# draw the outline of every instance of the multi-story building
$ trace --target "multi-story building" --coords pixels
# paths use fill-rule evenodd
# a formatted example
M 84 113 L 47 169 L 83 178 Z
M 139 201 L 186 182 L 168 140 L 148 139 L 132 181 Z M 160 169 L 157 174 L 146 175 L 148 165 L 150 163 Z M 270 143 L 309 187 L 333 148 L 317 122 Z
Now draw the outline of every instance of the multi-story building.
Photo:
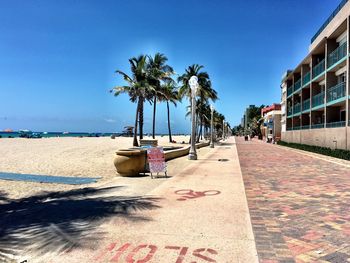
M 281 87 L 281 132 L 285 132 L 286 130 L 286 108 L 287 90 L 287 84 L 284 82 L 282 82 Z M 282 77 L 282 80 L 286 78 L 291 72 L 290 70 L 289 70 L 285 72 Z
M 241 119 L 241 124 L 239 124 L 243 127 L 245 127 L 245 115 L 243 115 L 243 117 Z
M 279 141 L 281 138 L 281 123 L 282 125 L 281 119 L 282 113 L 280 104 L 273 104 L 273 105 L 265 107 L 266 108 L 261 109 L 261 117 L 263 118 L 264 124 L 265 125 L 261 126 L 261 131 L 264 139 L 268 141 Z
M 248 129 L 249 124 L 251 120 L 250 117 L 250 112 L 251 108 L 253 108 L 256 106 L 254 105 L 248 105 L 250 106 L 246 108 L 244 116 L 245 120 L 244 121 L 244 128 L 247 129 Z
M 329 147 L 333 148 L 350 149 L 350 124 L 349 115 L 350 109 L 349 102 L 350 98 L 349 87 L 349 36 L 348 32 L 350 27 L 350 0 L 343 0 L 337 8 L 318 31 L 312 39 L 309 48 L 309 53 L 300 63 L 295 69 L 290 72 L 283 78 L 281 88 L 287 91 L 285 97 L 282 90 L 282 105 L 285 105 L 287 114 L 284 118 L 286 126 L 286 131 L 282 131 L 282 140 L 291 142 Z

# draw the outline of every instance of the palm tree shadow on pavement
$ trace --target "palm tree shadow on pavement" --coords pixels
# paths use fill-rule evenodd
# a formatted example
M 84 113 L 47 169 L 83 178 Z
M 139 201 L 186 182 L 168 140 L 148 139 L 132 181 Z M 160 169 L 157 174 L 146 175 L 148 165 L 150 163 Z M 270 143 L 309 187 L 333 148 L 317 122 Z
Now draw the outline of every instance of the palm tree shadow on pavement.
M 231 143 L 228 142 L 224 142 L 222 141 L 218 143 L 217 142 L 217 146 L 231 146 L 236 144 L 234 143 L 229 142 Z
M 0 262 L 14 262 L 9 259 L 15 255 L 19 255 L 26 250 L 37 251 L 42 255 L 49 252 L 55 252 L 59 253 L 66 252 L 78 247 L 82 247 L 92 249 L 91 244 L 103 237 L 104 233 L 98 230 L 98 226 L 107 219 L 113 217 L 118 217 L 133 221 L 147 221 L 151 219 L 135 212 L 154 209 L 161 207 L 157 204 L 160 198 L 135 196 L 116 196 L 112 195 L 119 187 L 108 187 L 106 188 L 90 188 L 76 189 L 63 192 L 55 192 L 43 193 L 33 196 L 17 199 L 9 199 L 5 193 L 0 191 Z

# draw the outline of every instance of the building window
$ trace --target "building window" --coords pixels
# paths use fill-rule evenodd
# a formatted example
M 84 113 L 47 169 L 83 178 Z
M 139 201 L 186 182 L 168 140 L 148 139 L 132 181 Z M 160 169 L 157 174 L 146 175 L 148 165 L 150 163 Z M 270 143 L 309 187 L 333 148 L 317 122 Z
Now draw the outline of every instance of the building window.
M 338 83 L 346 82 L 346 74 L 344 73 L 338 76 Z
M 340 121 L 346 121 L 346 111 L 344 110 L 345 111 L 341 111 L 340 114 Z

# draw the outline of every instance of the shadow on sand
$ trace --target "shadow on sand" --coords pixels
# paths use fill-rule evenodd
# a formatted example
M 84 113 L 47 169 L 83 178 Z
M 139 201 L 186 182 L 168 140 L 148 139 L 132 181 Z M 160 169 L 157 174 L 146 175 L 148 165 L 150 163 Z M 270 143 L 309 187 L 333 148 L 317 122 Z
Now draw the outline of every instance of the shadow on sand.
M 50 252 L 54 252 L 61 253 L 77 247 L 85 247 L 90 248 L 89 245 L 95 243 L 90 241 L 99 240 L 105 233 L 98 231 L 98 226 L 107 219 L 113 216 L 121 217 L 133 221 L 147 221 L 151 219 L 134 213 L 141 210 L 147 210 L 159 208 L 157 204 L 159 198 L 143 197 L 138 196 L 130 197 L 116 196 L 111 193 L 116 193 L 119 187 L 99 188 L 101 189 L 91 188 L 77 189 L 61 192 L 42 193 L 37 195 L 19 199 L 9 199 L 4 191 L 0 191 L 0 262 L 15 262 L 10 260 L 10 256 L 15 255 L 20 255 L 24 250 L 39 251 L 41 255 Z

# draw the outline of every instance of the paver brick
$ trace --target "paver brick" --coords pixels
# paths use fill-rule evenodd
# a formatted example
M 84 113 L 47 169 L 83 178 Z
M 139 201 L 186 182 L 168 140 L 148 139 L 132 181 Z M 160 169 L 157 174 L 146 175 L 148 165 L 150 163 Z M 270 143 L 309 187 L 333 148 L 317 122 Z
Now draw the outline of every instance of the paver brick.
M 299 153 L 299 152 L 254 140 L 246 142 L 241 138 L 237 138 L 236 143 L 247 196 L 248 204 L 260 262 L 325 262 L 350 262 L 350 215 L 349 211 L 350 197 L 350 169 L 343 165 Z M 265 242 L 264 249 L 260 246 L 261 242 Z M 272 249 L 267 253 L 265 246 Z M 269 237 L 269 244 L 265 241 Z

